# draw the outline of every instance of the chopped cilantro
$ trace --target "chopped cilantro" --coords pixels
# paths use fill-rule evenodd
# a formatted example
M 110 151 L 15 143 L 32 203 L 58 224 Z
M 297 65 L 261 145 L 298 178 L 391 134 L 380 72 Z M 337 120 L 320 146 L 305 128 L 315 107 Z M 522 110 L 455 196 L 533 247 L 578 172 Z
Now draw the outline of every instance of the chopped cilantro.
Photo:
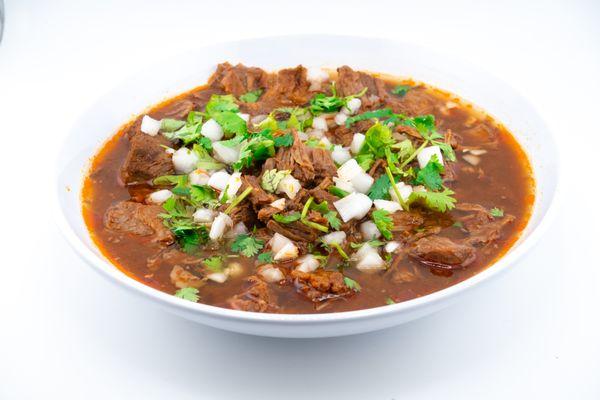
M 373 221 L 381 233 L 387 240 L 391 240 L 393 236 L 391 230 L 394 226 L 393 221 L 388 211 L 381 209 L 372 211 L 372 217 Z
M 232 164 L 233 169 L 237 171 L 251 166 L 255 162 L 264 160 L 275 155 L 274 142 L 271 135 L 266 130 L 260 133 L 254 134 L 248 139 L 242 141 L 241 145 L 239 158 L 236 162 Z
M 273 193 L 276 191 L 279 184 L 286 176 L 290 174 L 291 171 L 287 170 L 283 170 L 279 171 L 275 169 L 271 169 L 264 172 L 261 180 L 261 186 L 265 191 Z
M 152 181 L 153 185 L 161 186 L 172 185 L 176 185 L 180 183 L 183 179 L 187 179 L 187 175 L 165 175 L 157 177 Z
M 223 256 L 212 256 L 214 257 L 210 257 L 203 260 L 203 264 L 209 269 L 213 272 L 220 272 L 223 270 L 223 266 L 224 262 Z
M 263 90 L 261 89 L 256 89 L 258 90 L 250 91 L 240 96 L 240 100 L 246 103 L 255 103 L 259 99 L 263 92 Z
M 411 87 L 408 85 L 397 85 L 391 90 L 392 94 L 402 97 L 406 94 Z
M 344 282 L 347 287 L 356 292 L 360 292 L 361 291 L 361 287 L 359 283 L 356 281 L 348 277 L 344 277 Z
M 443 181 L 440 173 L 444 171 L 444 167 L 442 165 L 439 161 L 437 155 L 433 155 L 427 164 L 423 169 L 418 170 L 414 183 L 417 185 L 424 185 L 428 189 L 435 191 L 441 190 Z
M 176 131 L 180 129 L 187 124 L 186 123 L 185 121 L 167 118 L 165 118 L 161 120 L 161 124 L 160 129 L 163 132 L 172 132 Z
M 198 289 L 191 287 L 188 287 L 177 290 L 174 295 L 174 296 L 182 299 L 192 301 L 192 302 L 196 302 L 199 300 Z
M 491 215 L 496 218 L 500 218 L 504 216 L 504 212 L 502 209 L 495 207 L 490 210 L 490 215 Z
M 236 134 L 245 134 L 247 131 L 247 125 L 246 121 L 242 118 L 235 112 L 227 111 L 218 112 L 211 114 L 211 117 L 221 126 L 226 137 Z
M 314 115 L 318 115 L 324 113 L 330 113 L 339 111 L 343 107 L 352 99 L 363 96 L 366 92 L 368 88 L 365 88 L 358 93 L 350 96 L 342 97 L 337 96 L 335 82 L 331 84 L 332 95 L 328 96 L 323 93 L 317 93 L 310 101 L 309 111 Z
M 349 193 L 341 189 L 336 186 L 330 186 L 328 189 L 329 192 L 334 195 L 340 198 L 346 197 Z
M 239 112 L 239 106 L 235 103 L 235 99 L 233 95 L 218 95 L 214 94 L 216 95 L 212 95 L 209 101 L 206 105 L 206 113 L 212 116 L 213 114 L 221 112 L 230 112 L 235 113 Z
M 265 264 L 274 262 L 273 261 L 273 252 L 264 252 L 266 253 L 262 253 L 257 256 L 257 260 L 261 263 Z
M 286 133 L 286 134 L 279 136 L 274 137 L 274 143 L 275 147 L 290 147 L 293 143 L 294 139 L 292 134 L 290 133 Z
M 452 226 L 453 227 L 461 228 L 462 229 L 464 227 L 462 222 L 458 221 L 457 221 L 453 223 Z
M 377 239 L 373 239 L 366 242 L 356 243 L 351 242 L 350 245 L 353 249 L 357 249 L 362 247 L 364 245 L 369 245 L 372 247 L 380 247 L 382 246 L 386 243 Z
M 396 304 L 396 303 L 392 298 L 388 296 L 385 301 L 387 305 L 389 305 Z
M 381 109 L 377 110 L 369 111 L 353 116 L 349 117 L 346 121 L 346 127 L 349 127 L 358 121 L 367 120 L 375 118 L 382 119 L 380 118 L 390 117 L 394 115 L 393 111 L 388 108 L 384 108 L 386 109 Z
M 242 254 L 247 257 L 252 257 L 256 255 L 264 246 L 264 241 L 255 238 L 247 234 L 239 234 L 235 239 L 231 245 L 231 251 Z
M 456 199 L 451 196 L 455 194 L 453 191 L 447 188 L 442 188 L 445 189 L 441 192 L 419 191 L 413 191 L 410 195 L 408 201 L 410 204 L 417 202 L 434 211 L 442 212 L 443 213 L 454 208 L 455 207 Z
M 288 224 L 292 222 L 300 220 L 301 216 L 302 215 L 298 212 L 291 212 L 293 213 L 285 214 L 286 215 L 280 214 L 275 214 L 273 215 L 273 219 L 279 223 Z
M 385 156 L 385 149 L 395 143 L 394 139 L 392 137 L 392 133 L 390 128 L 377 122 L 366 131 L 364 143 L 360 153 L 363 154 L 367 153 L 372 154 L 377 158 L 381 158 Z
M 203 206 L 207 206 L 212 207 L 216 205 L 216 193 L 213 189 L 208 186 L 192 185 L 189 189 L 190 193 L 189 193 L 191 201 L 195 207 Z
M 209 155 L 207 150 L 203 147 L 194 143 L 193 150 L 198 156 L 199 160 L 197 164 L 197 168 L 208 170 L 216 170 L 224 168 L 226 164 L 219 162 Z
M 389 191 L 390 187 L 391 189 L 391 184 L 389 179 L 387 175 L 381 175 L 374 183 L 369 190 L 368 195 L 372 200 L 383 199 L 390 199 Z

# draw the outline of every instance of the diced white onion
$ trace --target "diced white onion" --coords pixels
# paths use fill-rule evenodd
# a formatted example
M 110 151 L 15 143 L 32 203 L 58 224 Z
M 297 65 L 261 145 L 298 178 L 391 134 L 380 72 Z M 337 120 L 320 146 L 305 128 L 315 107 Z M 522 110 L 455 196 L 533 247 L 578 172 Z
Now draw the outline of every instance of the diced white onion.
M 335 145 L 331 155 L 334 162 L 338 164 L 339 165 L 344 163 L 350 159 L 351 159 L 351 155 L 348 149 L 343 147 L 339 145 Z
M 286 278 L 285 277 L 281 270 L 268 264 L 263 267 L 259 269 L 258 273 L 266 282 L 273 283 L 278 282 Z
M 211 273 L 206 276 L 208 280 L 210 280 L 219 283 L 223 283 L 227 280 L 228 276 L 224 273 L 220 272 L 214 272 L 216 273 Z
M 343 180 L 348 182 L 352 180 L 357 175 L 364 172 L 355 159 L 350 159 L 343 164 L 339 167 L 337 172 L 339 177 Z
M 467 155 L 463 155 L 463 159 L 473 166 L 477 166 L 481 161 L 480 157 L 470 154 L 465 154 Z
M 334 182 L 336 187 L 349 193 L 355 192 L 356 190 L 352 184 L 351 182 L 348 182 L 334 176 L 333 180 Z
M 282 249 L 288 244 L 293 244 L 293 242 L 288 238 L 278 233 L 275 233 L 268 243 L 274 253 L 277 253 Z
M 257 115 L 252 117 L 251 120 L 252 124 L 257 125 L 268 117 L 267 115 L 261 114 L 262 115 Z
M 239 235 L 248 233 L 248 229 L 247 228 L 243 222 L 238 222 L 238 223 L 234 225 L 232 229 L 228 231 L 225 235 L 226 238 L 234 238 L 238 236 Z
M 205 170 L 199 169 L 197 169 L 189 173 L 188 178 L 189 183 L 193 185 L 203 186 L 208 184 L 209 178 L 210 180 L 210 176 Z
M 286 201 L 285 198 L 280 198 L 270 203 L 270 206 L 279 210 L 282 211 L 284 210 L 286 205 Z
M 465 150 L 465 151 L 470 153 L 476 156 L 480 156 L 486 154 L 487 152 L 487 150 L 483 149 L 469 149 Z
M 344 222 L 347 222 L 352 219 L 361 219 L 368 213 L 372 205 L 372 201 L 369 197 L 362 193 L 358 193 L 354 192 L 343 198 L 334 202 L 334 205 Z
M 365 241 L 371 240 L 379 238 L 381 234 L 379 230 L 373 221 L 364 221 L 360 226 L 360 231 L 362 236 Z
M 318 138 L 319 139 L 324 137 L 324 133 L 325 131 L 318 129 L 314 129 L 310 128 L 312 129 L 307 129 L 306 134 L 310 137 Z
M 199 160 L 198 155 L 193 151 L 186 147 L 181 147 L 172 155 L 172 160 L 176 173 L 189 173 L 194 170 L 195 170 Z
M 368 243 L 364 243 L 350 258 L 354 261 L 359 261 L 363 259 L 367 254 L 372 253 L 378 253 L 378 250 L 372 246 Z
M 223 213 L 219 213 L 219 214 L 214 220 L 211 227 L 209 234 L 209 238 L 214 241 L 220 239 L 228 228 L 232 227 L 233 223 L 232 219 L 228 215 Z
M 402 209 L 401 205 L 398 202 L 379 199 L 375 200 L 374 201 L 374 205 L 376 209 L 388 211 L 390 213 L 394 213 Z
M 142 119 L 140 129 L 142 132 L 151 136 L 156 136 L 158 133 L 160 129 L 161 125 L 161 121 L 153 119 L 147 115 L 143 115 L 145 116 Z
M 307 273 L 312 272 L 319 268 L 320 264 L 319 260 L 311 254 L 308 254 L 298 259 L 298 265 L 296 268 L 296 270 Z
M 250 118 L 250 115 L 245 113 L 237 113 L 238 116 L 242 119 L 247 122 L 249 122 Z
M 348 119 L 348 115 L 342 112 L 338 113 L 337 113 L 334 119 L 335 123 L 340 126 L 344 125 L 347 119 Z
M 393 253 L 394 252 L 400 247 L 400 243 L 395 241 L 391 241 L 387 243 L 386 243 L 384 247 L 385 252 L 389 253 Z
M 227 164 L 232 164 L 237 161 L 238 162 L 240 149 L 239 146 L 231 147 L 226 146 L 219 142 L 213 142 L 213 151 L 214 157 L 218 160 L 223 162 Z
M 224 189 L 219 198 L 223 198 L 223 196 L 227 195 L 227 202 L 231 202 L 234 198 L 242 185 L 241 174 L 240 172 L 235 172 L 229 176 L 226 186 L 226 193 Z
M 307 133 L 303 132 L 297 132 L 297 134 L 298 138 L 302 141 L 304 141 L 308 140 L 309 136 Z
M 342 112 L 347 115 L 352 115 L 356 113 L 360 108 L 362 104 L 361 100 L 358 98 L 354 98 L 350 100 L 349 100 L 346 105 L 342 108 Z
M 412 186 L 408 185 L 407 185 L 403 182 L 399 182 L 395 184 L 402 198 L 402 200 L 407 201 L 409 197 L 413 190 Z M 389 189 L 389 193 L 393 200 L 398 202 L 399 200 L 393 187 Z
M 277 187 L 277 193 L 285 193 L 290 199 L 294 199 L 297 194 L 301 188 L 300 182 L 290 174 L 284 177 L 279 183 Z
M 216 141 L 221 140 L 224 134 L 222 127 L 212 118 L 205 122 L 202 126 L 200 133 L 204 136 L 208 138 L 212 141 Z
M 307 70 L 307 79 L 311 84 L 309 90 L 314 91 L 320 90 L 323 82 L 327 81 L 329 78 L 329 74 L 324 70 L 320 68 L 313 67 L 309 67 Z
M 166 149 L 165 147 L 165 152 L 168 154 L 173 155 L 175 153 L 175 149 L 167 147 Z
M 350 149 L 353 154 L 358 154 L 360 151 L 364 143 L 365 139 L 366 138 L 364 134 L 360 133 L 355 133 L 353 136 L 352 143 L 351 141 Z
M 272 258 L 276 261 L 284 261 L 294 259 L 298 257 L 299 252 L 297 246 L 292 242 L 291 242 L 284 245 Z
M 324 148 L 329 149 L 332 147 L 332 144 L 330 140 L 325 136 L 324 136 L 320 138 L 319 145 Z
M 173 194 L 170 190 L 164 189 L 152 193 L 147 197 L 148 202 L 155 204 L 161 204 L 163 203 L 171 197 L 173 196 Z
M 209 223 L 213 221 L 215 217 L 216 213 L 215 211 L 207 208 L 199 208 L 194 212 L 193 217 L 193 218 L 195 222 L 204 223 Z
M 355 189 L 359 192 L 366 194 L 370 189 L 374 182 L 374 178 L 367 173 L 360 171 L 362 172 L 358 174 L 350 181 Z
M 429 146 L 424 148 L 418 153 L 417 158 L 420 168 L 424 168 L 432 157 L 436 155 L 440 164 L 444 166 L 444 161 L 440 147 L 436 145 L 432 145 L 434 146 Z
M 377 252 L 369 252 L 356 264 L 356 268 L 364 272 L 369 271 L 386 270 L 386 263 Z
M 346 239 L 346 233 L 343 231 L 335 231 L 321 237 L 321 240 L 328 245 L 335 244 L 341 245 Z
M 312 127 L 313 128 L 317 130 L 326 131 L 328 130 L 328 127 L 327 122 L 325 118 L 321 116 L 313 118 Z
M 208 181 L 208 185 L 213 188 L 218 190 L 221 191 L 225 190 L 226 187 L 229 180 L 230 176 L 225 170 L 221 170 L 216 172 L 211 175 Z

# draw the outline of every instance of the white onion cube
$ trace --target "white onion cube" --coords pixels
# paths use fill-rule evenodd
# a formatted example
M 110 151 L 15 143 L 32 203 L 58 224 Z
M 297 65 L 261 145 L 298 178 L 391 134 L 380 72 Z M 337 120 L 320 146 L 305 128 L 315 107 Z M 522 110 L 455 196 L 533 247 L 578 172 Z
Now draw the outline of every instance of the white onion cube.
M 359 192 L 367 194 L 374 182 L 374 178 L 365 172 L 360 172 L 362 173 L 358 174 L 350 181 L 355 189 Z
M 308 254 L 298 259 L 298 265 L 296 268 L 296 270 L 307 273 L 312 272 L 319 268 L 320 264 L 319 260 L 311 254 Z
M 321 237 L 321 240 L 328 245 L 335 244 L 341 245 L 346 239 L 346 233 L 342 231 L 335 231 Z
M 376 209 L 388 211 L 390 213 L 394 213 L 402 209 L 401 205 L 397 202 L 395 201 L 391 201 L 387 200 L 377 199 L 378 200 L 374 200 L 374 205 Z
M 213 188 L 217 190 L 221 191 L 225 190 L 226 187 L 228 182 L 229 182 L 230 174 L 223 170 L 221 170 L 216 172 L 211 175 L 208 181 L 208 185 Z
M 197 169 L 189 173 L 188 178 L 189 183 L 193 185 L 202 186 L 207 185 L 210 178 L 210 176 L 205 170 L 199 169 Z
M 353 136 L 352 143 L 351 141 L 350 149 L 353 154 L 358 154 L 360 151 L 363 145 L 366 138 L 364 134 L 360 133 L 355 133 Z
M 275 233 L 268 243 L 274 253 L 278 252 L 282 249 L 288 244 L 293 244 L 293 242 L 288 238 L 278 233 Z
M 313 118 L 312 126 L 315 130 L 326 131 L 328 130 L 328 127 L 327 122 L 325 118 L 321 116 L 317 117 Z
M 279 183 L 277 187 L 277 193 L 285 193 L 290 199 L 294 199 L 297 194 L 301 188 L 300 182 L 290 174 L 284 177 Z
M 216 141 L 221 140 L 224 134 L 222 127 L 213 119 L 211 118 L 204 123 L 201 128 L 201 132 L 200 133 L 204 136 L 208 138 L 212 141 Z
M 357 193 L 355 192 L 333 203 L 344 222 L 347 222 L 352 219 L 361 219 L 368 213 L 372 205 L 372 200 L 366 195 L 362 193 Z
M 424 148 L 418 153 L 417 158 L 420 168 L 424 168 L 433 156 L 436 155 L 440 164 L 444 165 L 442 153 L 440 147 L 436 145 L 432 145 L 434 146 L 429 146 Z
M 343 180 L 348 182 L 352 180 L 356 176 L 364 172 L 360 166 L 355 159 L 350 159 L 338 168 L 338 177 Z
M 199 208 L 194 212 L 193 216 L 192 216 L 195 222 L 204 223 L 209 223 L 213 221 L 215 217 L 216 213 L 215 211 L 207 208 Z
M 346 105 L 342 108 L 342 112 L 347 115 L 352 115 L 356 113 L 360 108 L 362 104 L 361 100 L 358 98 L 354 98 L 350 100 L 349 100 Z
M 379 238 L 381 234 L 379 230 L 373 221 L 364 221 L 360 226 L 360 231 L 363 238 L 363 240 L 367 241 Z
M 297 246 L 293 242 L 289 242 L 282 247 L 273 257 L 273 261 L 284 261 L 294 259 L 298 257 L 299 252 Z
M 407 201 L 409 197 L 413 190 L 412 186 L 408 185 L 403 182 L 398 182 L 397 184 L 396 182 L 396 187 L 401 196 L 403 201 Z M 398 202 L 399 200 L 393 187 L 389 189 L 389 193 L 393 200 Z
M 331 155 L 334 162 L 339 165 L 342 164 L 351 159 L 351 155 L 348 149 L 343 147 L 339 145 L 335 145 Z
M 231 147 L 226 146 L 219 142 L 213 142 L 213 153 L 214 157 L 218 160 L 229 165 L 235 163 L 239 158 L 240 149 L 239 146 Z
M 223 237 L 224 234 L 227 229 L 233 226 L 233 221 L 228 215 L 223 213 L 219 213 L 219 214 L 214 220 L 211 227 L 209 234 L 209 238 L 214 241 L 215 241 Z
M 148 202 L 155 204 L 161 204 L 173 196 L 173 194 L 170 190 L 164 189 L 152 193 L 147 197 Z
M 142 119 L 140 129 L 142 132 L 151 136 L 156 136 L 158 133 L 160 129 L 161 125 L 161 121 L 153 119 L 147 115 L 143 115 L 145 116 Z
M 199 160 L 198 156 L 195 152 L 190 149 L 186 147 L 181 147 L 172 155 L 172 160 L 176 173 L 189 173 L 196 169 Z

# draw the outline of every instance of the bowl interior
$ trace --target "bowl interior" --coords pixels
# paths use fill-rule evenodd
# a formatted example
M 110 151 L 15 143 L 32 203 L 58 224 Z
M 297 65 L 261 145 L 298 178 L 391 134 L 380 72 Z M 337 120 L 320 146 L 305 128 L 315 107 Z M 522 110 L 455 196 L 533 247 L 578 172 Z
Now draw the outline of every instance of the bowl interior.
M 206 82 L 218 62 L 226 61 L 233 63 L 241 62 L 271 70 L 297 65 L 334 67 L 346 64 L 354 68 L 413 78 L 451 92 L 477 105 L 506 125 L 522 145 L 530 157 L 536 180 L 536 200 L 530 221 L 520 239 L 504 257 L 486 271 L 454 287 L 426 296 L 420 302 L 432 300 L 451 289 L 455 292 L 472 285 L 472 280 L 478 281 L 504 267 L 517 257 L 517 253 L 525 250 L 525 242 L 533 241 L 532 234 L 539 228 L 553 201 L 557 183 L 557 152 L 553 138 L 532 106 L 504 82 L 450 56 L 437 54 L 426 49 L 407 44 L 379 39 L 314 35 L 256 39 L 211 46 L 189 52 L 182 58 L 185 62 L 167 62 L 150 67 L 119 85 L 99 99 L 73 126 L 58 156 L 57 167 L 58 219 L 71 244 L 91 263 L 127 285 L 142 288 L 105 260 L 90 238 L 81 214 L 80 193 L 83 175 L 86 171 L 89 160 L 106 140 L 125 122 L 151 105 Z M 397 310 L 409 308 L 411 301 L 388 308 Z M 334 318 L 329 314 L 314 316 L 320 319 Z M 302 316 L 285 316 L 289 321 Z

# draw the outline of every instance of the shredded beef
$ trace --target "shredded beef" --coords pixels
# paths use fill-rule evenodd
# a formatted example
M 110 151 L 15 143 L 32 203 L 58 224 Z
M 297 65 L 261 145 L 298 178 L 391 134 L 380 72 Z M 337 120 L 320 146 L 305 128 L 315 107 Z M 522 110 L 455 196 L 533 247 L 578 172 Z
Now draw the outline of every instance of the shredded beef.
M 337 69 L 338 74 L 337 85 L 337 89 L 340 96 L 347 96 L 356 94 L 367 87 L 367 92 L 361 97 L 362 107 L 369 108 L 377 108 L 389 97 L 383 80 L 362 72 L 356 71 L 347 66 L 343 66 Z
M 104 225 L 110 230 L 121 233 L 126 233 L 141 236 L 152 236 L 152 241 L 164 245 L 168 245 L 174 243 L 174 237 L 170 230 L 164 226 L 162 218 L 158 215 L 164 212 L 161 206 L 153 205 L 146 205 L 130 201 L 122 201 L 110 207 L 107 211 L 104 217 Z
M 243 186 L 241 190 L 244 190 L 248 187 L 252 187 L 252 191 L 250 193 L 248 197 L 249 200 L 252 204 L 257 212 L 262 208 L 267 205 L 268 205 L 277 199 L 273 194 L 268 193 L 261 187 L 259 179 L 255 176 L 246 174 L 242 176 Z
M 505 225 L 512 223 L 515 219 L 515 217 L 511 215 L 505 215 L 503 218 L 494 220 L 494 221 L 486 223 L 471 231 L 469 237 L 464 240 L 467 245 L 476 246 L 484 246 L 500 238 L 500 234 Z
M 394 226 L 392 230 L 393 232 L 397 232 L 410 231 L 419 226 L 423 224 L 424 220 L 423 216 L 420 214 L 415 212 L 399 211 L 390 215 L 393 221 Z
M 198 275 L 203 275 L 205 272 L 202 263 L 202 258 L 194 256 L 172 247 L 168 247 L 161 251 L 155 255 L 147 259 L 147 268 L 151 271 L 156 271 L 165 266 L 170 266 L 177 265 L 191 270 Z
M 172 174 L 174 170 L 171 157 L 161 145 L 168 145 L 169 143 L 166 139 L 158 136 L 155 137 L 144 134 L 136 134 L 130 138 L 130 148 L 121 170 L 121 178 L 126 184 L 147 181 L 162 175 Z
M 257 217 L 256 213 L 253 208 L 251 203 L 247 201 L 243 201 L 235 207 L 231 211 L 229 215 L 235 225 L 236 223 L 243 222 L 246 227 L 251 227 L 255 225 Z M 229 204 L 223 204 L 219 209 L 219 211 L 224 212 L 229 206 Z
M 298 221 L 293 222 L 288 224 L 281 224 L 273 220 L 269 220 L 267 224 L 267 228 L 274 232 L 278 233 L 294 241 L 311 243 L 317 240 L 319 232 Z
M 465 267 L 474 261 L 476 256 L 475 249 L 471 246 L 457 242 L 445 237 L 435 235 L 422 238 L 414 243 L 408 254 L 412 257 L 427 265 L 440 268 L 453 269 Z
M 315 177 L 315 170 L 312 158 L 311 149 L 300 140 L 297 134 L 294 134 L 294 141 L 291 147 L 280 147 L 273 159 L 278 170 L 290 170 L 292 175 L 301 182 L 305 184 L 312 181 Z M 270 168 L 272 163 L 266 162 L 263 167 L 263 172 Z
M 344 281 L 344 276 L 340 273 L 336 271 L 327 271 L 319 269 L 308 273 L 295 270 L 290 273 L 294 279 L 295 285 L 298 292 L 306 297 L 313 302 L 318 302 L 350 295 L 354 292 L 347 287 Z
M 310 84 L 307 79 L 307 71 L 302 65 L 295 68 L 283 69 L 274 74 L 270 75 L 268 87 L 260 100 L 269 103 L 275 102 L 283 106 L 290 105 L 302 105 L 308 102 L 312 94 L 309 90 Z
M 276 312 L 279 308 L 276 303 L 276 297 L 269 288 L 267 283 L 263 281 L 256 276 L 251 276 L 245 279 L 245 290 L 240 294 L 234 296 L 227 300 L 228 306 L 236 310 L 259 312 Z
M 337 175 L 337 169 L 329 151 L 325 149 L 319 148 L 309 148 L 309 157 L 315 172 L 315 178 L 319 181 L 325 178 L 331 178 Z
M 267 85 L 269 74 L 259 68 L 251 67 L 247 67 L 241 64 L 234 66 L 226 62 L 218 65 L 217 69 L 210 79 L 208 85 L 214 88 L 234 95 L 238 97 L 250 91 L 264 88 Z

